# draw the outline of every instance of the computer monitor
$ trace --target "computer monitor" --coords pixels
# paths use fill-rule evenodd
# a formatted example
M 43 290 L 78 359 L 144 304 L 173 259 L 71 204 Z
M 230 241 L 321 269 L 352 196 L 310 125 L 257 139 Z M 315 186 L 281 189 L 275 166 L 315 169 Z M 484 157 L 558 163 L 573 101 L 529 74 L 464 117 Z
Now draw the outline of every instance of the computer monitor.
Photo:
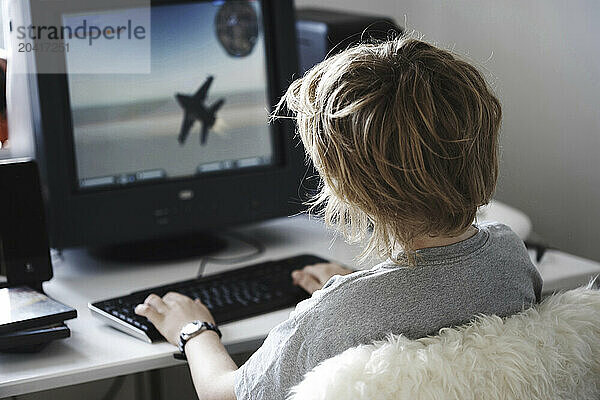
M 211 241 L 193 236 L 199 232 L 220 231 L 231 226 L 292 214 L 300 210 L 302 199 L 300 182 L 305 171 L 303 151 L 289 120 L 268 125 L 268 115 L 293 78 L 297 65 L 292 0 L 177 1 L 152 0 L 149 12 L 151 22 L 149 64 L 140 65 L 141 72 L 107 73 L 97 61 L 104 51 L 102 46 L 83 48 L 82 38 L 66 38 L 63 45 L 72 47 L 61 54 L 36 52 L 35 61 L 38 72 L 51 62 L 64 68 L 64 73 L 38 73 L 32 85 L 37 87 L 38 113 L 35 119 L 36 153 L 47 192 L 51 247 L 104 246 L 135 242 L 163 243 L 190 236 L 198 248 Z M 76 9 L 62 8 L 52 17 L 60 26 L 73 28 L 109 17 L 124 21 L 142 10 L 97 0 L 89 10 L 78 1 Z M 111 68 L 127 68 L 140 61 L 134 51 L 111 57 Z M 48 21 L 46 0 L 31 0 L 31 24 L 36 27 L 36 17 Z M 180 242 L 174 241 L 175 254 L 185 254 Z

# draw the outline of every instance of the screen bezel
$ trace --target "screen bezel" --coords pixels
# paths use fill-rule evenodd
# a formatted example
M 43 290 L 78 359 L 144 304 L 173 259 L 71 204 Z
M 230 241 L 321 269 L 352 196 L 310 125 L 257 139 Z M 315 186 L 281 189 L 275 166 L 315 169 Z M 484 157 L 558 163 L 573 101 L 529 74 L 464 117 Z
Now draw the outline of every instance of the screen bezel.
M 72 139 L 72 129 L 67 79 L 63 74 L 38 74 L 35 79 L 39 96 L 39 113 L 36 124 L 36 150 L 48 196 L 48 212 L 52 247 L 93 246 L 141 240 L 201 230 L 209 230 L 296 213 L 302 208 L 301 180 L 305 172 L 303 148 L 295 136 L 293 124 L 287 120 L 276 121 L 271 127 L 277 161 L 266 167 L 241 169 L 221 174 L 209 174 L 117 188 L 110 187 L 106 190 L 77 190 L 77 178 Z M 297 61 L 293 4 L 291 0 L 261 0 L 266 52 L 272 58 L 267 60 L 270 101 L 273 109 L 276 100 L 281 96 L 297 72 Z M 156 214 L 162 210 L 170 210 L 176 213 L 167 224 L 162 224 Z M 186 191 L 197 193 L 193 202 L 183 202 L 177 196 Z M 189 1 L 153 0 L 152 5 L 185 3 Z M 37 14 L 32 0 L 32 22 Z

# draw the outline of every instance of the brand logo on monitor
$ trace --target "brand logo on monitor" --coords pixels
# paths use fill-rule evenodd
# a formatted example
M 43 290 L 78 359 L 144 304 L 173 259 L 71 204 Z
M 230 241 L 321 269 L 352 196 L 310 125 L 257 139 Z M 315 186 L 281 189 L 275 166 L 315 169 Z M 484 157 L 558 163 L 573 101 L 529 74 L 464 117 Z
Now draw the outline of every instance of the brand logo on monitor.
M 194 192 L 191 190 L 181 190 L 178 194 L 178 198 L 181 200 L 189 200 L 193 199 L 194 195 Z

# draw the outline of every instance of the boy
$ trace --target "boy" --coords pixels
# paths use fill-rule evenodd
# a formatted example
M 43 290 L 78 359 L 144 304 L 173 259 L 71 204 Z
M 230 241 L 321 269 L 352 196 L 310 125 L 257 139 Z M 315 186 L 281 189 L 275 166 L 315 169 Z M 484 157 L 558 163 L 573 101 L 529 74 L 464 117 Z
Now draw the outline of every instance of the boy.
M 402 334 L 413 339 L 436 333 L 440 328 L 460 325 L 480 314 L 512 315 L 540 300 L 541 280 L 521 241 L 509 228 L 501 224 L 473 225 L 477 208 L 491 200 L 498 173 L 498 134 L 501 118 L 501 106 L 475 68 L 447 52 L 415 39 L 402 39 L 376 44 L 362 44 L 327 59 L 291 85 L 278 108 L 284 104 L 295 113 L 300 137 L 324 184 L 314 206 L 323 208 L 326 222 L 344 232 L 349 240 L 369 238 L 364 257 L 372 253 L 389 259 L 370 270 L 351 272 L 335 264 L 309 266 L 292 274 L 293 281 L 314 295 L 298 305 L 288 320 L 272 330 L 263 345 L 238 371 L 214 332 L 208 328 L 187 342 L 185 349 L 199 398 L 232 399 L 281 399 L 318 363 L 356 345 L 382 339 L 389 333 Z M 152 295 L 135 311 L 147 317 L 171 343 L 177 344 L 182 326 L 193 320 L 215 323 L 207 309 L 200 303 L 171 292 L 162 298 Z

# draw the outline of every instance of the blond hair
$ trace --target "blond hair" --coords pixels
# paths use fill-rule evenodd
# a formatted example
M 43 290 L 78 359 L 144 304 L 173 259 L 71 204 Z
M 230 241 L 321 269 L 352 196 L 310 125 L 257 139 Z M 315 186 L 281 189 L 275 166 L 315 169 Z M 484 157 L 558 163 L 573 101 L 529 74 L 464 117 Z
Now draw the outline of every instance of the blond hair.
M 494 191 L 498 174 L 498 135 L 501 119 L 501 106 L 481 75 L 472 65 L 455 57 L 450 53 L 419 40 L 401 38 L 380 43 L 362 44 L 348 49 L 323 61 L 291 85 L 277 107 L 277 114 L 285 104 L 295 115 L 298 131 L 307 153 L 322 178 L 321 190 L 312 203 L 312 210 L 321 209 L 327 223 L 341 231 L 352 243 L 370 237 L 362 257 L 374 254 L 399 261 L 397 251 L 403 249 L 402 258 L 414 264 L 414 239 L 423 236 L 454 236 L 463 232 L 474 220 L 477 208 L 489 202 Z

